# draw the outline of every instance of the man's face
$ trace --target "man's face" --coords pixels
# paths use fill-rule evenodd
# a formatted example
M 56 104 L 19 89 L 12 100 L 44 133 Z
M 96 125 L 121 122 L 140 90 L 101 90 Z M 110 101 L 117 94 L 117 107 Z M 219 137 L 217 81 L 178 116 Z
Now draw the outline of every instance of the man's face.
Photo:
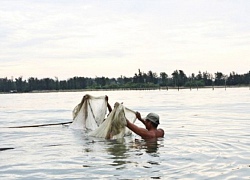
M 151 125 L 151 122 L 150 121 L 146 119 L 145 123 L 146 129 L 149 129 Z

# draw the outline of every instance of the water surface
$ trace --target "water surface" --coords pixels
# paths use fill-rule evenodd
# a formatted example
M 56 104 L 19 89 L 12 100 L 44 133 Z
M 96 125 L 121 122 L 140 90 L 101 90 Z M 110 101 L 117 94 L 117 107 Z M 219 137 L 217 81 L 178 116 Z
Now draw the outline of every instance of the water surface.
M 0 179 L 7 179 L 250 179 L 250 102 L 250 88 L 229 88 L 226 90 L 218 89 L 180 90 L 122 91 L 102 91 L 46 93 L 10 94 L 0 94 Z M 154 141 L 143 141 L 136 135 L 117 140 L 108 140 L 92 137 L 88 137 L 84 131 L 71 129 L 64 125 L 44 127 L 22 128 L 6 128 L 4 127 L 65 122 L 71 121 L 73 108 L 78 104 L 86 93 L 96 96 L 108 95 L 110 103 L 121 102 L 130 109 L 141 112 L 142 116 L 146 116 L 150 111 L 160 114 L 160 128 L 165 129 L 165 137 Z M 136 124 L 143 127 L 138 121 Z

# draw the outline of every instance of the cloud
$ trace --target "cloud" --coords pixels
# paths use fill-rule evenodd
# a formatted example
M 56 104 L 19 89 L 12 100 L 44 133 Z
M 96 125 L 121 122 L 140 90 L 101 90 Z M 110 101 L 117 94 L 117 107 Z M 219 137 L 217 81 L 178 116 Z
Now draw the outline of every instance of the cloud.
M 246 18 L 250 15 L 248 11 L 249 1 L 244 0 L 237 2 L 227 0 L 219 1 L 205 1 L 201 0 L 181 1 L 111 1 L 107 2 L 90 0 L 82 1 L 75 0 L 71 1 L 34 1 L 7 1 L 1 2 L 0 13 L 0 77 L 25 75 L 26 77 L 33 76 L 45 77 L 52 76 L 58 76 L 64 78 L 75 76 L 104 76 L 117 77 L 121 75 L 132 76 L 139 68 L 143 71 L 166 72 L 170 74 L 176 69 L 181 69 L 189 73 L 201 70 L 214 72 L 218 70 L 246 72 L 250 66 L 248 59 L 249 55 L 250 21 Z M 245 64 L 239 65 L 239 61 Z

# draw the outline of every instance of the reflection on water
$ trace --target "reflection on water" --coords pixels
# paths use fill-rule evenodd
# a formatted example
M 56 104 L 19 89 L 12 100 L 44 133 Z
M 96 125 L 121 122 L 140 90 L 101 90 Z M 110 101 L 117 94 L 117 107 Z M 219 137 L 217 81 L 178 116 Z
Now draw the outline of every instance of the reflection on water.
M 160 146 L 159 141 L 156 137 L 155 139 L 144 139 L 146 140 L 135 139 L 135 141 L 132 147 L 140 149 L 144 149 L 146 153 L 148 153 L 153 156 L 157 156 L 157 151 Z M 164 138 L 159 138 L 162 139 Z
M 120 139 L 114 140 L 109 140 L 107 151 L 113 157 L 109 158 L 113 160 L 112 166 L 122 166 L 120 165 L 131 163 L 131 162 L 127 160 L 129 158 L 129 154 L 127 153 L 129 150 L 125 143 L 125 142 L 124 138 Z
M 140 153 L 142 149 L 143 150 L 148 154 L 151 156 L 155 157 L 159 157 L 159 155 L 157 152 L 158 148 L 162 146 L 159 142 L 159 141 L 163 141 L 163 138 L 160 139 L 162 140 L 154 139 L 149 139 L 145 140 L 141 139 L 137 139 L 133 140 L 131 138 L 129 143 L 126 142 L 124 138 L 123 139 L 111 140 L 108 141 L 108 148 L 106 149 L 109 154 L 113 156 L 109 159 L 113 159 L 114 160 L 112 164 L 113 166 L 117 166 L 129 163 L 131 163 L 132 162 L 127 160 L 130 158 L 130 154 L 129 152 L 134 149 L 140 150 Z M 155 165 L 159 165 L 159 163 L 157 162 L 149 161 L 150 163 Z M 136 154 L 139 156 L 143 154 L 143 153 L 139 154 Z

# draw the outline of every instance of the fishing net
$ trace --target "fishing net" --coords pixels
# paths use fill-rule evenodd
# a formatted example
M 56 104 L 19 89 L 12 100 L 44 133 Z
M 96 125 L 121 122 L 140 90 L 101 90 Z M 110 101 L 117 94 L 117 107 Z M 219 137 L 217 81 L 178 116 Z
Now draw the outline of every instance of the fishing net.
M 100 137 L 108 139 L 118 139 L 123 137 L 126 135 L 130 135 L 131 133 L 131 131 L 125 126 L 127 125 L 126 118 L 134 123 L 136 119 L 136 117 L 135 112 L 118 103 L 119 102 L 116 102 L 113 110 L 112 111 L 105 120 L 97 129 L 89 133 L 90 136 Z
M 76 106 L 73 111 L 73 121 L 70 127 L 76 129 L 81 129 L 92 130 L 89 134 L 91 136 L 110 139 L 116 139 L 121 138 L 127 135 L 131 134 L 131 132 L 126 126 L 126 119 L 134 123 L 136 119 L 135 112 L 127 108 L 123 104 L 115 103 L 114 108 L 105 120 L 107 109 L 107 101 L 105 96 L 96 97 L 89 95 L 85 95 L 82 99 L 81 103 Z
M 103 121 L 105 117 L 107 109 L 107 102 L 105 98 L 105 96 L 95 97 L 87 94 L 87 95 L 84 96 L 79 104 L 74 108 L 73 113 L 73 121 L 70 127 L 76 129 L 80 129 L 95 130 Z

